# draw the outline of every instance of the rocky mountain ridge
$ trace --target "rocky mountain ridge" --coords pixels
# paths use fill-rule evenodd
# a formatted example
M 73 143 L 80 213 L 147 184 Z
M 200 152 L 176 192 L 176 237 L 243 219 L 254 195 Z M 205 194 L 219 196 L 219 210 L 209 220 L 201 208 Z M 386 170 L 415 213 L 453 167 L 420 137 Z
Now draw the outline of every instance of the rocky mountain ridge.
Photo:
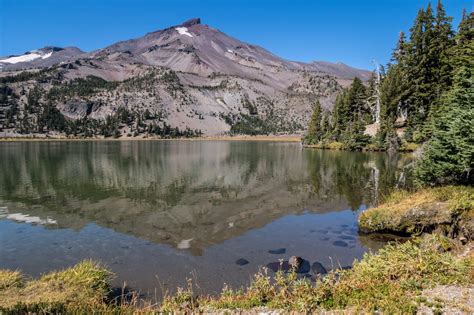
M 337 93 L 355 77 L 367 80 L 372 73 L 344 65 L 324 62 L 303 63 L 285 60 L 256 45 L 251 45 L 231 37 L 214 28 L 201 24 L 200 19 L 192 19 L 181 24 L 147 34 L 142 37 L 119 42 L 104 48 L 88 53 L 72 47 L 67 48 L 47 47 L 18 56 L 12 56 L 0 59 L 0 82 L 1 86 L 0 109 L 0 128 L 4 134 L 59 133 L 94 136 L 98 135 L 111 136 L 154 134 L 162 136 L 167 127 L 168 133 L 186 130 L 198 131 L 208 135 L 231 133 L 261 134 L 268 133 L 292 133 L 304 130 L 314 104 L 318 99 L 326 109 L 330 109 Z M 62 120 L 57 127 L 51 120 Z M 110 117 L 115 119 L 104 127 Z M 56 118 L 49 117 L 53 111 Z

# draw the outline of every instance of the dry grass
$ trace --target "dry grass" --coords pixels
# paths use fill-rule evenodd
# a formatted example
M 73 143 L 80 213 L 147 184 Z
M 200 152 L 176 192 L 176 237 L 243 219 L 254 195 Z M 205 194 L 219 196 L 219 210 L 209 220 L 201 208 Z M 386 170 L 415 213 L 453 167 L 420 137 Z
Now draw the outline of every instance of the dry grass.
M 473 283 L 472 275 L 474 264 L 472 257 L 464 259 L 457 258 L 444 250 L 450 248 L 450 241 L 439 236 L 428 236 L 401 244 L 386 245 L 378 254 L 367 253 L 361 261 L 355 262 L 352 270 L 334 270 L 314 284 L 307 280 L 298 279 L 295 273 L 278 272 L 274 277 L 269 276 L 265 269 L 255 275 L 248 288 L 236 290 L 226 287 L 218 297 L 196 297 L 190 289 L 181 289 L 178 294 L 167 299 L 160 310 L 166 312 L 227 312 L 263 310 L 303 311 L 320 312 L 341 310 L 355 312 L 412 313 L 418 308 L 417 298 L 424 289 L 440 285 L 448 285 L 467 286 Z
M 17 287 L 20 286 L 23 280 L 23 277 L 21 273 L 17 271 L 1 270 L 0 271 L 0 290 L 5 290 L 13 287 Z
M 316 284 L 304 279 L 298 279 L 295 272 L 278 272 L 275 276 L 271 276 L 264 270 L 256 274 L 248 287 L 236 290 L 225 287 L 221 294 L 213 297 L 195 295 L 191 282 L 175 294 L 166 297 L 161 304 L 139 303 L 134 299 L 123 302 L 115 302 L 108 299 L 110 273 L 93 262 L 87 261 L 65 270 L 47 274 L 36 280 L 25 280 L 19 272 L 0 271 L 0 313 L 138 313 L 142 314 L 155 313 L 223 313 L 247 311 L 271 310 L 316 312 L 333 311 L 369 312 L 378 311 L 386 313 L 412 313 L 419 307 L 418 298 L 423 291 L 441 285 L 454 285 L 460 287 L 465 287 L 473 284 L 474 266 L 474 257 L 457 258 L 448 251 L 452 245 L 449 240 L 440 236 L 430 236 L 414 239 L 403 244 L 387 245 L 376 254 L 367 253 L 361 261 L 356 261 L 351 270 L 333 270 L 327 276 L 318 279 Z
M 454 186 L 446 186 L 448 187 L 431 188 L 423 189 L 413 193 L 409 193 L 405 191 L 397 191 L 388 196 L 384 203 L 376 207 L 365 210 L 359 217 L 359 226 L 362 231 L 367 232 L 382 232 L 386 231 L 411 234 L 424 231 L 429 230 L 446 225 L 452 225 L 456 223 L 461 216 L 472 216 L 474 209 L 474 187 Z
M 16 313 L 26 312 L 49 313 L 78 312 L 89 310 L 98 310 L 106 308 L 104 301 L 109 291 L 109 287 L 108 283 L 111 273 L 97 264 L 90 261 L 84 261 L 71 268 L 56 272 L 48 273 L 35 280 L 27 280 L 18 272 L 0 271 L 0 311 Z

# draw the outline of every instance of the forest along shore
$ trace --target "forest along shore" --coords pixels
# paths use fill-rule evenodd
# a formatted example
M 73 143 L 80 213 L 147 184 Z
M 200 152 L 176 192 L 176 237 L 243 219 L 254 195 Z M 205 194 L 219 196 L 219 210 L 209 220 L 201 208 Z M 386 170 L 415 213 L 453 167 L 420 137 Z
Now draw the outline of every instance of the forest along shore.
M 185 288 L 178 288 L 177 293 L 165 296 L 161 302 L 140 299 L 139 293 L 129 292 L 122 294 L 122 290 L 111 288 L 110 283 L 113 274 L 98 263 L 85 261 L 71 268 L 46 274 L 37 279 L 29 279 L 18 271 L 0 270 L 0 311 L 8 312 L 144 312 L 201 312 L 212 313 L 249 311 L 253 312 L 266 310 L 323 312 L 328 311 L 380 311 L 390 313 L 412 313 L 417 311 L 435 313 L 474 313 L 474 306 L 470 298 L 474 292 L 474 188 L 466 186 L 450 186 L 438 188 L 426 188 L 415 193 L 397 192 L 387 197 L 381 205 L 362 211 L 359 220 L 361 233 L 394 233 L 413 236 L 405 243 L 389 243 L 376 253 L 368 253 L 359 261 L 355 261 L 351 269 L 338 269 L 327 272 L 322 270 L 315 283 L 298 277 L 295 269 L 280 271 L 270 277 L 264 268 L 253 277 L 247 288 L 238 289 L 224 286 L 222 293 L 216 296 L 202 296 L 194 294 L 192 282 Z

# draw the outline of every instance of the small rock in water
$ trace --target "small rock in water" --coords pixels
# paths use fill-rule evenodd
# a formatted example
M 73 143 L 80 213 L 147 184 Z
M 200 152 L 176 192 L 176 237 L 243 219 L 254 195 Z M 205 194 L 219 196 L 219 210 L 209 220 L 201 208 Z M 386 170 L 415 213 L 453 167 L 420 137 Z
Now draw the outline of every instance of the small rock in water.
M 355 237 L 347 235 L 342 235 L 338 237 L 341 239 L 344 240 L 355 240 Z
M 280 249 L 269 250 L 268 253 L 273 254 L 283 254 L 287 251 L 286 250 L 285 248 L 278 248 Z
M 327 241 L 331 239 L 328 237 L 323 238 L 319 239 L 322 241 Z
M 279 270 L 287 272 L 290 271 L 294 271 L 299 274 L 305 274 L 309 272 L 310 272 L 311 268 L 310 264 L 308 261 L 297 256 L 291 256 L 290 261 L 286 261 L 274 262 L 267 264 L 267 268 L 275 272 L 279 271 Z
M 333 242 L 334 247 L 335 246 L 344 247 L 348 247 L 348 244 L 346 242 L 338 240 L 338 241 Z
M 249 261 L 243 258 L 239 258 L 241 259 L 236 260 L 235 264 L 236 262 L 236 264 L 241 266 L 245 265 L 249 263 Z
M 345 228 L 349 227 L 347 224 L 344 224 L 342 225 L 339 226 Z
M 283 261 L 279 262 L 272 262 L 268 264 L 267 263 L 267 268 L 268 268 L 274 272 L 276 272 L 280 270 L 283 271 L 289 271 L 290 269 L 290 267 L 287 261 Z
M 311 270 L 311 266 L 310 262 L 304 259 L 303 259 L 301 263 L 299 269 L 298 267 L 297 273 L 302 274 L 306 274 L 310 272 Z
M 329 231 L 327 230 L 317 230 L 318 233 L 324 234 L 328 234 Z
M 291 256 L 288 262 L 289 265 L 296 270 L 298 270 L 300 267 L 303 260 L 301 257 L 297 256 Z
M 322 275 L 327 273 L 327 271 L 323 265 L 319 262 L 314 262 L 311 267 L 312 272 L 316 275 Z
M 357 235 L 358 233 L 358 229 L 356 228 L 348 228 L 350 229 L 346 229 L 345 232 L 346 234 Z

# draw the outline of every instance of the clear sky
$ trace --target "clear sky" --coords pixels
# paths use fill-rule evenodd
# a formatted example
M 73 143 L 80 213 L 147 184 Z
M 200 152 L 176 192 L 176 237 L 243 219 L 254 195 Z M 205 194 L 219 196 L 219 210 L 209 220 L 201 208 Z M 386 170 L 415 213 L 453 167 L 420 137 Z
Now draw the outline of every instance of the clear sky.
M 0 0 L 0 56 L 23 53 L 29 50 L 51 45 L 58 46 L 76 46 L 88 52 L 119 41 L 141 36 L 148 32 L 172 26 L 194 17 L 200 17 L 203 24 L 207 24 L 241 40 L 261 46 L 286 59 L 306 62 L 316 60 L 343 62 L 356 67 L 373 69 L 372 60 L 387 63 L 400 31 L 409 29 L 419 8 L 426 6 L 430 0 L 252 0 L 101 0 Z M 448 14 L 454 17 L 454 24 L 458 25 L 463 7 L 472 11 L 473 0 L 443 0 Z

